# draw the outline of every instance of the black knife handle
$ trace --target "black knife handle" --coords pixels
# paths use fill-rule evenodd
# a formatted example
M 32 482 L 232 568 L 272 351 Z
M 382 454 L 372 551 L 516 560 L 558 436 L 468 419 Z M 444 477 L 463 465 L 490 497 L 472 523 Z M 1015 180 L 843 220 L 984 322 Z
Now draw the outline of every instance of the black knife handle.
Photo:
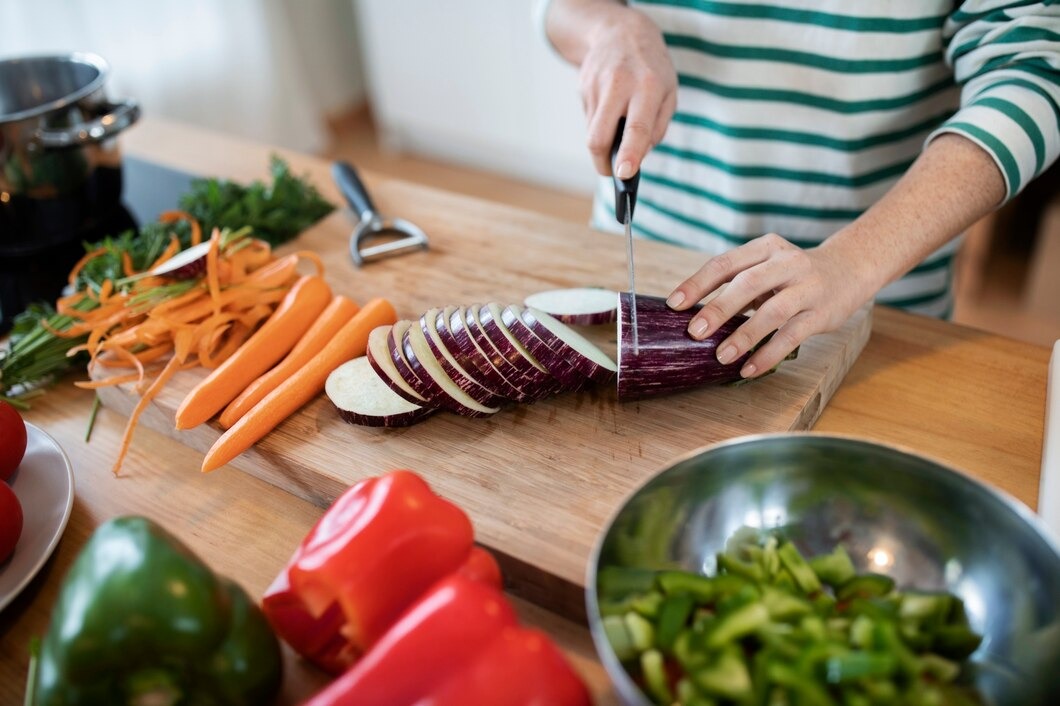
M 366 188 L 362 182 L 355 168 L 347 162 L 339 161 L 332 164 L 332 175 L 341 192 L 360 219 L 366 214 L 376 213 L 376 208 Z
M 619 179 L 615 174 L 618 166 L 616 162 L 624 131 L 626 121 L 624 116 L 619 119 L 610 154 L 615 196 L 615 208 L 616 220 L 623 225 L 627 221 L 626 215 L 627 194 L 630 207 L 629 220 L 632 220 L 633 212 L 635 208 L 640 176 L 640 169 L 633 176 L 626 179 Z

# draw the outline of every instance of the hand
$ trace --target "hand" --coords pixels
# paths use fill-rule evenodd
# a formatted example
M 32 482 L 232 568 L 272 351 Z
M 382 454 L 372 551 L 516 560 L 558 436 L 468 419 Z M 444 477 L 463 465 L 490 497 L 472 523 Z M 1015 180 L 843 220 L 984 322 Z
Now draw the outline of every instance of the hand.
M 837 329 L 877 291 L 869 277 L 858 271 L 865 266 L 864 258 L 852 258 L 827 243 L 809 250 L 802 250 L 775 234 L 767 234 L 709 260 L 691 277 L 680 284 L 666 301 L 675 311 L 688 309 L 727 282 L 725 289 L 709 302 L 691 319 L 688 329 L 693 338 L 701 340 L 709 336 L 723 323 L 752 305 L 758 306 L 751 317 L 717 347 L 719 361 L 726 364 L 737 359 L 775 331 L 769 341 L 756 350 L 741 369 L 741 376 L 748 378 L 768 372 L 811 335 Z
M 641 162 L 649 150 L 662 139 L 676 108 L 676 73 L 658 27 L 641 12 L 617 5 L 597 22 L 580 67 L 580 90 L 588 125 L 588 145 L 596 169 L 603 176 L 611 175 L 610 151 L 619 118 L 626 116 L 625 129 L 616 161 L 616 176 L 627 179 L 639 171 Z

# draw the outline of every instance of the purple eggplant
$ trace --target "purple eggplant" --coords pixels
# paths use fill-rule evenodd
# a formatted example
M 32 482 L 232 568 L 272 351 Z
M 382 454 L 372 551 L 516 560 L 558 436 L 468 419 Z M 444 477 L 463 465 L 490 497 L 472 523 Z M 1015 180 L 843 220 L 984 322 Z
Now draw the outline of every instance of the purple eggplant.
M 625 401 L 674 393 L 705 385 L 741 381 L 740 369 L 750 356 L 750 351 L 728 365 L 717 361 L 716 348 L 748 318 L 737 314 L 705 340 L 692 339 L 687 330 L 689 322 L 701 306 L 682 311 L 675 311 L 669 308 L 662 297 L 637 295 L 638 337 L 638 351 L 634 353 L 629 292 L 622 292 L 619 299 L 618 400 Z

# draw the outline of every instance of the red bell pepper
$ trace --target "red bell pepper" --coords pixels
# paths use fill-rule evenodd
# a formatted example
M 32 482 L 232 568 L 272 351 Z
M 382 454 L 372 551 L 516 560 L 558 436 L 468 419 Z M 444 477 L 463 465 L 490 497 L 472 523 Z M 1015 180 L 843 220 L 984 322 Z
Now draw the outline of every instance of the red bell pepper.
M 340 673 L 367 651 L 407 608 L 440 579 L 458 570 L 499 583 L 500 575 L 492 558 L 484 550 L 473 548 L 473 530 L 467 515 L 457 506 L 433 493 L 425 481 L 414 473 L 402 470 L 358 483 L 340 496 L 318 521 L 262 598 L 263 609 L 275 631 L 297 651 L 330 672 Z
M 592 701 L 583 683 L 548 637 L 538 631 L 519 627 L 513 607 L 496 587 L 455 574 L 439 582 L 403 615 L 360 661 L 304 706 L 588 706 Z

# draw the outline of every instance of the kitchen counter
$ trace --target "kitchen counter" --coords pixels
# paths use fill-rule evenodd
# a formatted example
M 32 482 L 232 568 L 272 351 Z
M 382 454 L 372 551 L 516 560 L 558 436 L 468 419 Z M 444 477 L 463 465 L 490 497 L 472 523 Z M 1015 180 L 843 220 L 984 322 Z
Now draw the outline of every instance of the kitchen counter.
M 144 514 L 158 521 L 192 547 L 211 567 L 241 583 L 252 595 L 259 597 L 321 512 L 319 508 L 251 475 L 228 469 L 202 477 L 198 470 L 202 454 L 142 425 L 137 432 L 124 473 L 115 479 L 110 471 L 126 418 L 105 408 L 100 412 L 90 443 L 83 441 L 93 394 L 64 382 L 36 401 L 25 417 L 51 434 L 72 458 L 76 482 L 76 497 L 70 523 L 52 559 L 19 597 L 0 613 L 0 703 L 16 703 L 22 698 L 30 638 L 43 632 L 62 577 L 94 528 L 117 514 Z M 815 424 L 814 431 L 847 434 L 899 445 L 945 462 L 1007 493 L 1031 507 L 1036 507 L 1048 355 L 1047 349 L 878 306 L 873 312 L 872 337 Z M 248 181 L 265 175 L 270 148 L 176 124 L 147 119 L 121 137 L 126 153 L 182 170 Z M 595 659 L 586 629 L 523 601 L 517 601 L 525 619 L 555 635 L 602 704 L 613 702 L 605 673 Z M 321 675 L 290 654 L 283 703 L 293 703 L 324 683 Z M 278 151 L 299 174 L 308 172 L 327 198 L 341 202 L 327 175 L 327 164 L 314 157 Z M 571 226 L 526 211 L 506 210 L 512 219 L 533 220 L 541 230 Z M 464 197 L 436 194 L 437 201 L 463 210 L 475 202 Z M 365 174 L 370 188 L 380 178 Z

